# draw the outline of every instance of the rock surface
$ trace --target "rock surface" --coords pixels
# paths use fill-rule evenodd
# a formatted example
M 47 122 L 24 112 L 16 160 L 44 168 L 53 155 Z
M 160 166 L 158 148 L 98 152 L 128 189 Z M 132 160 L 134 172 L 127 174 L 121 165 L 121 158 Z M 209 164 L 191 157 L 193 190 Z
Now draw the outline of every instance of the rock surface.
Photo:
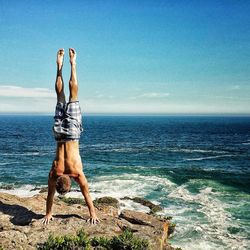
M 164 209 L 160 206 L 153 203 L 143 198 L 139 197 L 129 198 L 131 197 L 126 196 L 121 199 L 123 200 L 131 200 L 135 202 L 145 206 L 149 208 L 150 209 L 150 213 L 153 214 Z
M 3 249 L 36 249 L 37 244 L 46 241 L 50 233 L 57 235 L 74 234 L 80 229 L 83 228 L 90 238 L 97 236 L 102 236 L 111 237 L 119 234 L 126 229 L 130 229 L 136 235 L 142 238 L 148 239 L 151 245 L 152 249 L 159 250 L 168 250 L 175 249 L 167 243 L 168 228 L 169 222 L 141 212 L 124 210 L 118 215 L 118 203 L 111 197 L 102 198 L 95 202 L 98 216 L 101 220 L 101 223 L 97 225 L 89 225 L 86 221 L 89 215 L 87 207 L 83 205 L 75 204 L 68 204 L 58 198 L 55 198 L 53 207 L 54 219 L 49 225 L 45 226 L 41 224 L 41 220 L 44 216 L 46 199 L 46 193 L 39 194 L 28 198 L 21 198 L 10 194 L 0 193 L 0 243 Z

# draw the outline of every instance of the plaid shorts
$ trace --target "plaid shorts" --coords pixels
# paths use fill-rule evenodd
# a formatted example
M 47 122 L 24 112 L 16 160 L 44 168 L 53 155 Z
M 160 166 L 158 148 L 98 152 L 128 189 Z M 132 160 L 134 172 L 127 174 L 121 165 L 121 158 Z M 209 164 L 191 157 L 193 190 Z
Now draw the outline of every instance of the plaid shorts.
M 81 109 L 79 103 L 79 101 L 73 101 L 75 102 L 70 102 L 66 103 L 58 102 L 56 105 L 54 120 L 53 133 L 54 131 L 55 140 L 58 141 L 79 140 L 80 138 L 81 132 L 83 131 L 82 124 L 82 118 Z

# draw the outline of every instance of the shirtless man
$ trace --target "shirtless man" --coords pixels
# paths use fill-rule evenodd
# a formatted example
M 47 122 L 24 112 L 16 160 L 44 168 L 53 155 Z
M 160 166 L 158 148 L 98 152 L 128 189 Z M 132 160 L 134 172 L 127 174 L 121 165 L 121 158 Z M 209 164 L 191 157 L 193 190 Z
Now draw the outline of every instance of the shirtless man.
M 95 224 L 99 222 L 99 220 L 96 215 L 92 200 L 89 193 L 87 180 L 83 172 L 81 158 L 79 152 L 79 141 L 82 130 L 82 122 L 81 111 L 78 99 L 78 86 L 76 72 L 76 53 L 74 49 L 70 47 L 69 53 L 71 68 L 71 75 L 69 85 L 70 94 L 68 103 L 66 103 L 64 91 L 64 84 L 62 76 L 62 72 L 64 53 L 64 49 L 60 49 L 57 54 L 57 74 L 55 88 L 57 95 L 57 104 L 54 118 L 55 120 L 53 128 L 54 134 L 57 144 L 56 156 L 54 160 L 49 174 L 48 183 L 48 193 L 46 205 L 46 214 L 42 221 L 46 225 L 53 219 L 52 214 L 52 208 L 54 195 L 56 190 L 59 194 L 64 194 L 70 190 L 71 183 L 70 178 L 71 176 L 79 185 L 88 207 L 90 215 L 90 219 L 88 220 L 91 224 Z

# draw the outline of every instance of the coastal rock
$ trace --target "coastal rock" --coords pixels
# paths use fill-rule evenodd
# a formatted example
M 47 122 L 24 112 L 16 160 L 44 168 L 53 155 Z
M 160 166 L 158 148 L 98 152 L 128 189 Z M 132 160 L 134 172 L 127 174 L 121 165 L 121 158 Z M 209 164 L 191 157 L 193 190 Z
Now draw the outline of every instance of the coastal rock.
M 101 211 L 106 214 L 111 216 L 118 217 L 119 201 L 115 198 L 107 196 L 99 198 L 98 198 L 93 201 L 95 207 L 100 211 Z
M 162 210 L 164 209 L 160 206 L 153 203 L 152 202 L 140 197 L 136 197 L 132 198 L 126 196 L 121 199 L 123 200 L 131 200 L 144 206 L 148 207 L 150 209 L 150 213 L 153 214 Z
M 129 229 L 141 238 L 148 239 L 153 249 L 157 250 L 166 249 L 174 249 L 167 242 L 168 222 L 158 219 L 154 216 L 139 212 L 127 210 L 122 211 L 119 217 L 105 210 L 105 201 L 108 208 L 112 207 L 118 214 L 118 207 L 113 207 L 120 205 L 114 200 L 109 198 L 98 200 L 97 214 L 101 221 L 99 225 L 89 225 L 86 221 L 89 215 L 87 206 L 76 204 L 69 205 L 58 198 L 55 198 L 53 207 L 54 219 L 49 225 L 45 226 L 41 224 L 41 220 L 44 216 L 46 200 L 46 194 L 40 194 L 27 198 L 21 198 L 11 194 L 0 193 L 0 243 L 3 249 L 36 249 L 37 244 L 41 243 L 46 241 L 51 233 L 55 235 L 71 235 L 76 234 L 79 229 L 83 228 L 87 235 L 91 238 L 98 236 L 112 237 L 119 234 L 125 229 Z M 113 206 L 107 201 L 113 201 Z
M 134 224 L 143 225 L 151 226 L 153 227 L 155 223 L 161 223 L 161 221 L 154 217 L 154 216 L 146 214 L 142 212 L 138 212 L 129 210 L 127 210 L 126 209 L 122 211 L 119 217 L 124 219 Z
M 107 196 L 99 198 L 98 198 L 94 200 L 94 204 L 96 207 L 104 205 L 104 206 L 107 205 L 112 206 L 116 208 L 119 208 L 119 201 L 115 198 Z
M 35 191 L 39 190 L 39 193 L 44 193 L 48 191 L 48 187 L 35 187 L 29 191 Z
M 159 219 L 151 215 L 143 213 L 144 212 L 139 212 L 128 210 L 123 210 L 118 217 L 122 219 L 119 225 L 124 231 L 124 229 L 128 229 L 130 230 L 139 236 L 147 239 L 151 242 L 156 246 L 159 247 L 154 249 L 175 249 L 173 248 L 167 244 L 167 240 L 169 233 L 169 228 L 170 222 L 166 220 Z M 140 233 L 143 231 L 143 234 Z

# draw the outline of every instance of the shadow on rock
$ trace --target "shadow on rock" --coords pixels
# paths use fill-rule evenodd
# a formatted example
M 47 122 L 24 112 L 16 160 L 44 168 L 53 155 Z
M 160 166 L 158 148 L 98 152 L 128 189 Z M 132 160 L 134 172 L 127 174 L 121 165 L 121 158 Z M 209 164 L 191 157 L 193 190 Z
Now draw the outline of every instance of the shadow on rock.
M 38 214 L 24 207 L 19 205 L 15 205 L 5 204 L 1 202 L 0 203 L 0 211 L 13 217 L 9 221 L 15 225 L 25 226 L 31 223 L 32 219 L 39 219 L 43 218 L 43 216 L 42 214 Z
M 75 214 L 56 214 L 52 216 L 55 218 L 57 218 L 66 219 L 74 217 L 79 219 L 83 219 L 83 217 L 79 215 Z

